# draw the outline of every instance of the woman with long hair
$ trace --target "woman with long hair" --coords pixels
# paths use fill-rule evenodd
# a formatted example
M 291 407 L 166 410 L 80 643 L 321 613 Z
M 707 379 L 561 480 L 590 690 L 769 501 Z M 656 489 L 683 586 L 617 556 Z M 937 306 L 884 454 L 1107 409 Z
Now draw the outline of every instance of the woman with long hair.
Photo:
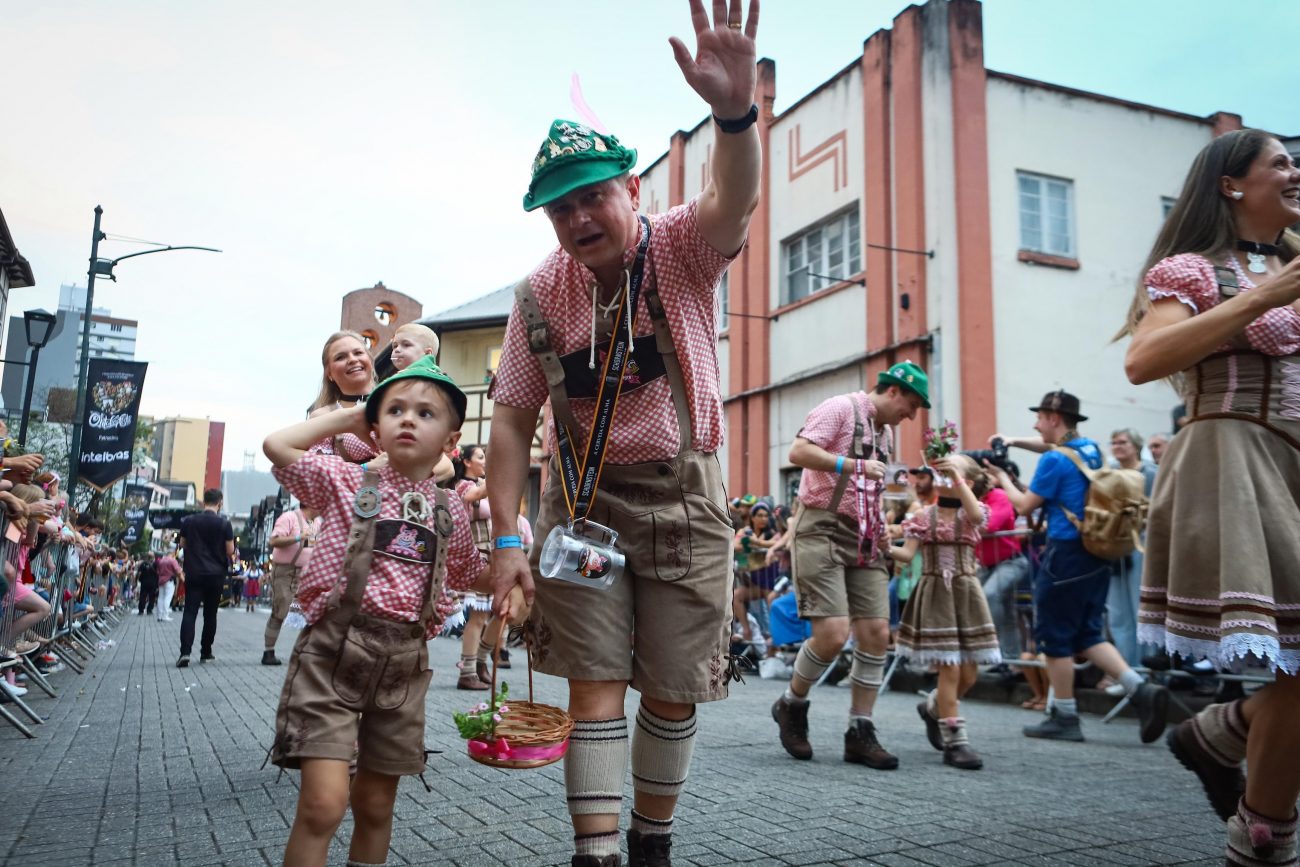
M 1180 196 L 1159 233 L 1122 334 L 1133 336 L 1126 357 L 1126 375 L 1136 384 L 1174 376 L 1187 405 L 1189 421 L 1164 453 L 1150 506 L 1138 637 L 1190 658 L 1205 657 L 1224 669 L 1251 657 L 1275 671 L 1276 681 L 1241 701 L 1212 705 L 1169 733 L 1168 744 L 1180 761 L 1199 776 L 1214 809 L 1227 821 L 1227 864 L 1296 864 L 1296 802 L 1300 790 L 1300 622 L 1300 402 L 1300 235 L 1290 228 L 1300 222 L 1300 171 L 1277 138 L 1256 130 L 1241 130 L 1218 137 L 1195 158 Z M 1241 761 L 1246 760 L 1251 774 L 1243 779 Z
M 310 409 L 313 415 L 320 414 L 320 411 L 351 407 L 368 395 L 375 383 L 374 365 L 364 339 L 359 333 L 349 330 L 340 330 L 330 335 L 321 350 L 322 382 L 320 390 Z
M 748 614 L 748 602 L 763 599 L 773 590 L 780 575 L 781 565 L 779 560 L 767 558 L 768 552 L 777 545 L 781 537 L 773 521 L 772 509 L 766 502 L 758 501 L 750 509 L 746 524 L 734 535 L 733 546 L 739 568 L 732 598 L 733 620 L 740 626 L 742 642 L 749 644 L 754 641 Z M 775 656 L 775 649 L 768 643 L 767 656 Z
M 454 456 L 452 461 L 455 471 L 454 489 L 460 496 L 470 517 L 471 534 L 478 549 L 490 557 L 492 539 L 489 506 L 486 494 L 486 457 L 484 447 L 476 444 L 460 445 L 458 456 Z M 482 680 L 477 673 L 477 662 L 484 629 L 491 617 L 492 597 L 470 592 L 464 596 L 465 625 L 462 635 L 462 651 L 457 689 L 485 690 L 490 688 L 490 684 Z

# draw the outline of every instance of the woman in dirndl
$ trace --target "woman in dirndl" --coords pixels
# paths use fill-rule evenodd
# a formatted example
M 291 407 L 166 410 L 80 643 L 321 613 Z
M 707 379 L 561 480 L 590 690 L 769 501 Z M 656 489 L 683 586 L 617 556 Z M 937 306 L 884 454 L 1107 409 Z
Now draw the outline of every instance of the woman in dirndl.
M 1211 706 L 1170 732 L 1167 741 L 1179 760 L 1199 776 L 1214 809 L 1227 823 L 1228 865 L 1296 864 L 1296 800 L 1300 793 L 1300 543 L 1300 265 L 1300 235 L 1287 227 L 1300 223 L 1300 171 L 1277 138 L 1256 130 L 1239 130 L 1218 137 L 1196 156 L 1182 191 L 1158 235 L 1123 334 L 1132 334 L 1125 370 L 1134 384 L 1175 376 L 1187 405 L 1188 422 L 1165 452 L 1150 505 L 1138 640 L 1164 644 L 1171 654 L 1208 659 L 1225 670 L 1249 660 L 1273 670 L 1276 681 L 1243 700 Z M 1243 759 L 1252 771 L 1243 777 Z
M 890 548 L 890 556 L 899 563 L 909 564 L 919 551 L 922 558 L 921 575 L 904 608 L 896 642 L 896 653 L 909 661 L 938 667 L 938 686 L 917 707 L 932 747 L 943 752 L 943 763 L 965 770 L 982 769 L 982 759 L 970 748 L 964 719 L 959 714 L 959 700 L 976 682 L 979 664 L 995 665 L 1001 661 L 998 637 L 978 575 L 976 548 L 989 518 L 989 508 L 979 501 L 989 488 L 989 479 L 973 459 L 961 454 L 935 460 L 934 469 L 946 475 L 954 487 L 940 488 L 937 502 L 908 516 L 902 523 L 903 546 Z
M 492 534 L 490 520 L 489 503 L 486 496 L 486 459 L 484 446 L 471 444 L 461 446 L 458 456 L 453 457 L 455 476 L 454 488 L 464 503 L 470 519 L 471 533 L 476 547 L 483 553 L 490 556 Z M 477 674 L 477 662 L 484 629 L 491 617 L 492 596 L 472 593 L 466 593 L 463 599 L 465 623 L 462 635 L 462 650 L 457 688 L 467 690 L 487 690 L 491 686 Z

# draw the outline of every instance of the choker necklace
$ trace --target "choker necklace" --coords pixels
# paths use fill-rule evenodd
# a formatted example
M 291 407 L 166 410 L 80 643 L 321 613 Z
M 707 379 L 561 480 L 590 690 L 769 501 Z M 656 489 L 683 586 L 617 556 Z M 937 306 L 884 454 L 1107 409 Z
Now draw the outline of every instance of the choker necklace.
M 952 497 L 940 497 L 937 499 L 937 503 L 940 507 L 951 508 L 960 508 L 964 505 L 960 498 Z
M 1276 256 L 1280 254 L 1280 247 L 1276 245 L 1249 241 L 1238 239 L 1235 248 L 1247 254 L 1248 269 L 1251 273 L 1260 274 L 1267 273 L 1265 262 L 1266 256 Z

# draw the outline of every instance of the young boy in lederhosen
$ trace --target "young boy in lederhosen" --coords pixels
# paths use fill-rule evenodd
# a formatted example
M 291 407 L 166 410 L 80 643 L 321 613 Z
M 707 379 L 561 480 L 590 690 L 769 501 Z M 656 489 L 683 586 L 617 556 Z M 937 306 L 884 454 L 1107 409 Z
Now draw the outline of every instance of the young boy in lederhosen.
M 430 677 L 426 642 L 437 634 L 443 614 L 436 606 L 444 582 L 456 590 L 487 589 L 486 561 L 474 546 L 461 501 L 436 486 L 433 467 L 459 440 L 467 398 L 428 356 L 378 385 L 365 404 L 312 418 L 268 437 L 263 446 L 278 480 L 305 505 L 323 515 L 315 553 L 299 585 L 297 599 L 309 624 L 294 646 L 279 704 L 271 759 L 278 767 L 302 769 L 298 810 L 283 861 L 288 865 L 324 865 L 329 843 L 350 803 L 355 823 L 348 864 L 384 864 L 390 844 L 393 805 L 399 776 L 420 774 L 424 768 L 425 698 Z M 388 457 L 387 465 L 377 469 L 307 450 L 323 438 L 352 433 L 367 441 L 372 430 Z M 356 750 L 358 770 L 349 786 L 349 764 Z

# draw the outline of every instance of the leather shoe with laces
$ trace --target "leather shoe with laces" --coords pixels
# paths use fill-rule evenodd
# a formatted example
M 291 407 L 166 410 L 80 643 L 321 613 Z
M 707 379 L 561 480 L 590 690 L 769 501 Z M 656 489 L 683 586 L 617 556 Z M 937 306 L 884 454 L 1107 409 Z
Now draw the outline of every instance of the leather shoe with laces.
M 1048 717 L 1038 724 L 1024 727 L 1023 732 L 1026 737 L 1083 742 L 1085 739 L 1081 730 L 1079 717 L 1075 715 L 1067 716 L 1060 714 L 1057 708 L 1053 707 Z
M 261 665 L 277 666 L 282 664 L 280 660 L 277 658 L 274 650 L 264 650 L 264 651 L 261 661 Z
M 1142 743 L 1149 744 L 1157 740 L 1165 730 L 1167 723 L 1167 714 L 1170 695 L 1165 687 L 1154 684 L 1144 683 L 1132 693 L 1131 701 L 1138 714 L 1140 725 L 1140 738 Z
M 583 855 L 574 855 L 571 860 L 571 867 L 621 867 L 621 856 L 616 853 L 605 856 Z
M 844 761 L 852 763 L 863 764 L 878 770 L 892 770 L 897 768 L 899 764 L 898 758 L 884 749 L 878 740 L 873 722 L 865 719 L 854 719 L 844 734 Z
M 627 834 L 628 867 L 671 867 L 671 834 L 656 834 L 646 835 L 632 828 Z
M 808 732 L 808 713 L 810 704 L 808 700 L 790 700 L 783 695 L 772 705 L 772 715 L 779 727 L 779 734 L 781 745 L 795 759 L 808 760 L 812 758 L 813 752 L 811 745 L 807 738 Z
M 966 743 L 944 747 L 943 763 L 960 769 L 971 770 L 977 770 L 983 767 L 982 759 Z
M 934 749 L 941 751 L 945 750 L 939 721 L 929 709 L 928 699 L 921 701 L 917 707 L 917 712 L 925 724 L 927 739 Z

